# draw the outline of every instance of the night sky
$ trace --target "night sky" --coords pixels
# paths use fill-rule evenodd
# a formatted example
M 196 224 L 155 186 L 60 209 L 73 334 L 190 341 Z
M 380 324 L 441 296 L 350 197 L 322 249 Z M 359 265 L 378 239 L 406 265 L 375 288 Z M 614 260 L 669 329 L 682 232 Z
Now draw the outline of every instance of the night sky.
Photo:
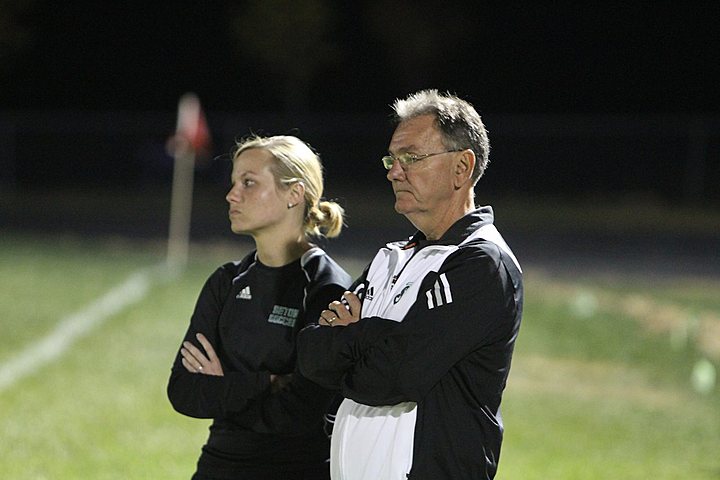
M 208 110 L 262 112 L 295 111 L 324 112 L 385 112 L 392 99 L 420 88 L 433 87 L 453 91 L 472 101 L 481 111 L 495 113 L 685 113 L 714 114 L 720 112 L 720 43 L 717 39 L 720 2 L 509 2 L 504 3 L 416 1 L 278 1 L 252 2 L 210 1 L 138 2 L 29 0 L 0 2 L 0 98 L 0 110 L 173 111 L 182 92 L 195 90 Z

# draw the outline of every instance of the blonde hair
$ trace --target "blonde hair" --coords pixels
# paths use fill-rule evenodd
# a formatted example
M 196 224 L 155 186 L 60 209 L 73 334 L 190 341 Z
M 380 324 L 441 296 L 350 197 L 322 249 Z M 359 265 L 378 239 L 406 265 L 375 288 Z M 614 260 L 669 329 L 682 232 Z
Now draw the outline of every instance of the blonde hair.
M 324 184 L 323 179 L 323 168 L 319 157 L 309 146 L 297 137 L 284 135 L 265 137 L 253 135 L 238 142 L 233 157 L 234 162 L 243 151 L 254 148 L 262 149 L 270 153 L 274 160 L 271 170 L 279 188 L 285 188 L 294 183 L 301 182 L 304 186 L 304 232 L 310 236 L 325 236 L 329 238 L 337 237 L 341 232 L 344 221 L 344 210 L 337 202 L 322 200 Z

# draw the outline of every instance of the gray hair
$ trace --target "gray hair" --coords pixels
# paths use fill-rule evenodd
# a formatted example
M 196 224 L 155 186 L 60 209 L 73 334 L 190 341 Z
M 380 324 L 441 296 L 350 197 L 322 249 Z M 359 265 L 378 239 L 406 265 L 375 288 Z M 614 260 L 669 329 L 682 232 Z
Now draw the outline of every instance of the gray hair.
M 420 116 L 430 114 L 435 116 L 437 125 L 441 133 L 444 146 L 449 150 L 471 149 L 475 153 L 476 161 L 472 176 L 474 184 L 484 173 L 489 161 L 490 146 L 487 131 L 478 113 L 471 104 L 448 92 L 444 94 L 440 93 L 435 89 L 428 89 L 414 93 L 403 99 L 396 99 L 392 107 L 395 113 L 394 120 L 396 124 Z

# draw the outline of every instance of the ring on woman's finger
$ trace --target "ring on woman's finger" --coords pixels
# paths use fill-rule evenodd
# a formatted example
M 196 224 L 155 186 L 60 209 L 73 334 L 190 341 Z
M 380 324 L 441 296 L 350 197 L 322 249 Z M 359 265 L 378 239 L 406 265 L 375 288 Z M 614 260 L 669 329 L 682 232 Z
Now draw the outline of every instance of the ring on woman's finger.
M 202 371 L 203 369 L 202 365 L 201 365 L 197 367 L 198 371 Z
M 328 325 L 332 325 L 332 323 L 339 317 L 335 316 L 331 317 L 333 318 L 327 319 L 326 318 L 326 322 Z

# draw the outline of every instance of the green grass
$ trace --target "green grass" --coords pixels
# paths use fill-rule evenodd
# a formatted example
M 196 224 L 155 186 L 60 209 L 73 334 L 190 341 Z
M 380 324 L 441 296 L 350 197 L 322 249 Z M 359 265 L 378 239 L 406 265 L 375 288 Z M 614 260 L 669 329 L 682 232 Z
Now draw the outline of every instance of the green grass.
M 498 476 L 500 480 L 529 479 L 720 479 L 720 391 L 698 394 L 689 378 L 698 359 L 707 358 L 718 368 L 719 358 L 700 332 L 720 316 L 716 283 L 691 278 L 673 283 L 638 282 L 631 279 L 584 279 L 578 283 L 554 278 L 529 268 L 526 277 L 526 312 L 503 405 L 506 433 Z M 193 246 L 193 259 L 183 276 L 156 285 L 145 299 L 113 317 L 76 343 L 63 357 L 0 393 L 0 477 L 16 479 L 157 479 L 190 477 L 210 422 L 186 418 L 172 411 L 164 392 L 171 363 L 202 283 L 218 263 L 243 255 L 247 244 L 238 243 L 234 249 Z M 120 241 L 93 241 L 67 237 L 54 238 L 4 237 L 0 242 L 0 307 L 4 339 L 0 346 L 0 365 L 29 342 L 50 331 L 57 320 L 77 310 L 127 278 L 132 272 L 163 261 L 163 244 Z M 339 259 L 355 275 L 367 259 Z M 676 330 L 689 322 L 694 325 L 679 342 Z
M 32 339 L 42 335 L 59 319 L 96 298 L 116 284 L 121 283 L 130 272 L 158 262 L 159 244 L 137 252 L 126 240 L 118 239 L 108 240 L 100 244 L 77 237 L 61 236 L 42 240 L 33 237 L 4 235 L 0 241 L 0 271 L 2 278 L 3 345 L 0 349 L 0 360 Z
M 0 420 L 3 450 L 0 465 L 3 478 L 52 479 L 61 478 L 187 478 L 191 472 L 208 423 L 190 420 L 174 413 L 167 402 L 164 390 L 170 365 L 185 328 L 199 288 L 212 267 L 201 261 L 193 264 L 182 278 L 156 286 L 148 297 L 110 320 L 76 343 L 70 352 L 41 371 L 0 394 L 0 408 L 4 413 Z M 38 312 L 33 322 L 45 324 L 32 330 L 43 335 L 61 316 L 81 307 L 98 295 L 123 282 L 132 271 L 160 263 L 163 258 L 157 245 L 120 246 L 116 242 L 55 248 L 55 242 L 33 242 L 33 248 L 20 241 L 7 256 L 8 248 L 3 248 L 0 275 L 4 283 L 14 278 L 19 264 L 47 262 L 40 268 L 20 268 L 28 279 L 36 272 L 37 291 L 45 292 L 44 301 L 38 301 L 36 294 L 22 297 L 22 303 Z M 3 296 L 3 311 L 10 306 L 15 315 L 7 321 L 21 331 L 27 319 L 24 309 L 14 304 L 18 300 Z M 19 340 L 2 346 L 2 357 L 10 356 Z M 16 336 L 29 340 L 31 335 L 24 331 Z M 64 267 L 71 270 L 54 272 L 48 278 L 47 273 Z
M 674 290 L 668 285 L 639 284 L 632 279 L 567 282 L 531 272 L 526 275 L 526 311 L 503 408 L 506 434 L 499 474 L 499 479 L 650 479 L 690 478 L 695 479 L 717 479 L 720 475 L 720 461 L 716 451 L 720 441 L 720 397 L 717 386 L 706 395 L 696 392 L 691 381 L 692 371 L 698 360 L 709 357 L 717 369 L 720 362 L 720 349 L 701 350 L 702 338 L 691 336 L 681 344 L 673 340 L 673 332 L 662 318 L 652 317 L 660 326 L 645 318 L 646 310 L 628 308 L 639 297 L 649 304 L 650 313 L 665 312 L 682 326 L 689 312 L 700 310 L 720 314 L 715 298 L 705 292 L 718 290 L 714 282 L 693 280 Z

